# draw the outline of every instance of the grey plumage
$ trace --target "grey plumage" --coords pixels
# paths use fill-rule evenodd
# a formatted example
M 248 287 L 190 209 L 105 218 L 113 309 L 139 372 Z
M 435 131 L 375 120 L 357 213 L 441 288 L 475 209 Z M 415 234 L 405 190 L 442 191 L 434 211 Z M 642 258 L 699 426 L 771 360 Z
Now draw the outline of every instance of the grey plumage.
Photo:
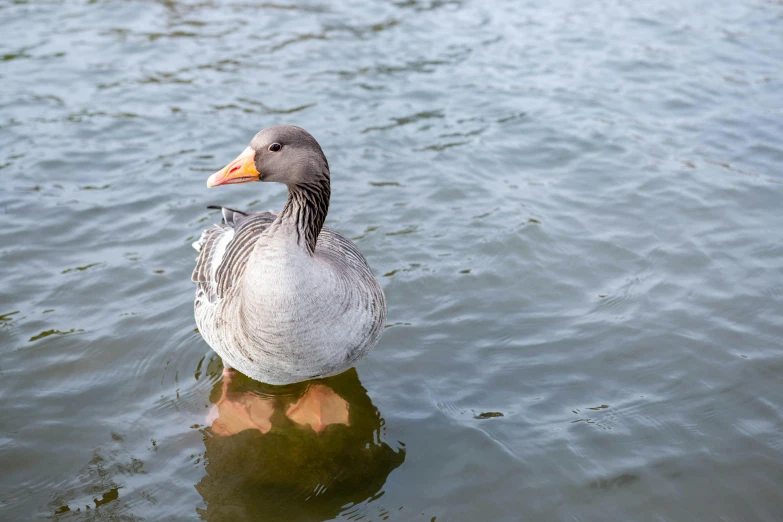
M 200 253 L 191 279 L 198 284 L 198 292 L 203 294 L 209 304 L 214 304 L 227 293 L 234 281 L 240 279 L 245 268 L 249 256 L 258 238 L 274 221 L 277 215 L 271 212 L 244 213 L 220 206 L 223 216 L 223 222 L 204 231 L 199 241 L 194 246 Z M 197 292 L 196 307 L 201 304 Z M 220 249 L 222 239 L 225 243 L 225 248 Z
M 210 184 L 229 184 L 231 172 L 238 172 L 239 182 L 250 181 L 248 172 L 255 172 L 260 180 L 287 183 L 289 190 L 287 203 L 279 214 L 268 212 L 243 212 L 222 207 L 223 222 L 205 230 L 193 247 L 200 251 L 192 278 L 197 284 L 195 315 L 202 336 L 223 359 L 225 363 L 255 379 L 272 384 L 282 384 L 341 373 L 369 351 L 383 332 L 386 314 L 385 298 L 364 257 L 350 240 L 322 225 L 329 208 L 330 176 L 327 160 L 314 138 L 298 127 L 281 126 L 266 129 L 257 135 L 243 154 L 243 170 L 239 173 L 236 161 L 210 178 Z M 273 143 L 281 149 L 271 153 Z

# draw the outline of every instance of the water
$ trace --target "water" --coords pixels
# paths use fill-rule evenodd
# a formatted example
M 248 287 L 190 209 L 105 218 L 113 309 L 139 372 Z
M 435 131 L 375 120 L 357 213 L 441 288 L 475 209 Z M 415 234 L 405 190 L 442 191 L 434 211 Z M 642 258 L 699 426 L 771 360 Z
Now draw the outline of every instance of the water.
M 516 2 L 442 1 L 277 3 L 172 1 L 0 2 L 0 209 L 0 317 L 0 520 L 439 520 L 779 520 L 783 514 L 783 350 L 783 83 L 783 6 L 778 2 Z M 380 279 L 389 302 L 389 323 L 380 344 L 354 371 L 326 381 L 276 389 L 240 377 L 224 384 L 220 363 L 194 329 L 191 241 L 219 217 L 207 204 L 256 209 L 281 209 L 286 189 L 262 183 L 205 190 L 205 177 L 238 154 L 257 130 L 276 122 L 301 125 L 318 137 L 332 166 L 333 195 L 328 224 L 356 241 Z M 301 426 L 290 418 L 315 396 L 331 401 L 333 417 L 328 426 Z M 234 420 L 222 436 L 209 426 L 219 402 L 222 409 L 245 403 L 256 417 Z M 241 431 L 251 420 L 264 429 Z

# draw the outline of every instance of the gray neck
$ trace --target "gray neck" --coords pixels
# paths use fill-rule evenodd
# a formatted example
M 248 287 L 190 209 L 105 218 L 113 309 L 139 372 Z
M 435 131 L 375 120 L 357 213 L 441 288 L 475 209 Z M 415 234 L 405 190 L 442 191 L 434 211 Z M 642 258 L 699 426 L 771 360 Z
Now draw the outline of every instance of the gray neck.
M 327 215 L 330 197 L 330 183 L 328 174 L 313 182 L 288 186 L 289 192 L 286 204 L 278 216 L 278 222 L 291 225 L 295 228 L 297 243 L 306 247 L 311 254 L 315 252 L 317 239 Z

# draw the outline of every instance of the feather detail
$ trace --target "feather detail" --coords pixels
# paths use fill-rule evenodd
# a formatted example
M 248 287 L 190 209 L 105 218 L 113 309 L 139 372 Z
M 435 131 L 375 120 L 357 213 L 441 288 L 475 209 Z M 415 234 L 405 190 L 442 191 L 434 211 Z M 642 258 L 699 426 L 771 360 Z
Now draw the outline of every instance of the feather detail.
M 239 281 L 244 272 L 247 260 L 258 238 L 276 218 L 275 214 L 268 212 L 247 213 L 223 207 L 216 207 L 222 209 L 223 223 L 217 224 L 203 232 L 201 238 L 192 245 L 200 253 L 191 279 L 198 284 L 200 298 L 213 304 L 226 295 L 235 282 Z

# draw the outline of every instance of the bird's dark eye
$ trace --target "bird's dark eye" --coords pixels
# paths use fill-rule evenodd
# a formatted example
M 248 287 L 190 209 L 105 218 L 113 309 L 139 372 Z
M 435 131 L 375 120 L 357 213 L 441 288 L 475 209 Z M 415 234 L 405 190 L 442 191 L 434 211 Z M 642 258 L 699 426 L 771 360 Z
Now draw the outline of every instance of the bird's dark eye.
M 282 145 L 278 143 L 274 143 L 269 146 L 268 150 L 274 152 L 281 150 L 282 146 Z

